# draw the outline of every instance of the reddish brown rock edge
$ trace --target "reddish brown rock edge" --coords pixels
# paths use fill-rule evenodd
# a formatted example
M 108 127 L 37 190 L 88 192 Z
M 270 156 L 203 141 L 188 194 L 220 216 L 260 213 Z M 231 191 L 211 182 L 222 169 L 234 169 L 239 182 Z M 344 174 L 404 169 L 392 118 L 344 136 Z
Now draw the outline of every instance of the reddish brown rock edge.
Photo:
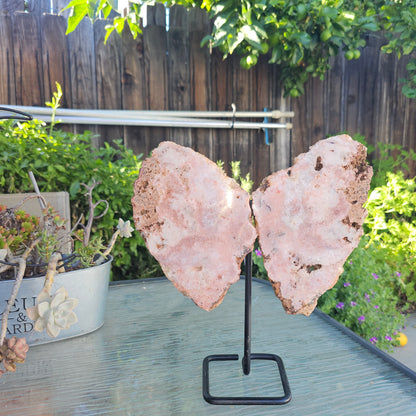
M 241 263 L 248 252 L 252 251 L 257 232 L 251 222 L 251 211 L 249 205 L 249 195 L 232 179 L 226 176 L 218 166 L 205 157 L 189 148 L 183 147 L 171 142 L 163 142 L 153 151 L 152 156 L 143 162 L 139 176 L 134 185 L 134 195 L 132 199 L 134 223 L 143 237 L 150 252 L 160 264 L 165 274 L 178 290 L 190 298 L 201 308 L 210 311 L 221 303 L 230 285 L 239 280 Z
M 366 201 L 372 175 L 372 168 L 366 164 L 366 148 L 346 135 L 341 135 L 322 140 L 310 148 L 309 152 L 298 156 L 293 167 L 278 172 L 266 178 L 253 194 L 253 208 L 265 267 L 276 294 L 288 313 L 310 315 L 317 303 L 318 297 L 334 285 L 343 270 L 343 265 L 351 252 L 357 246 L 362 233 L 362 224 L 367 214 L 363 206 Z

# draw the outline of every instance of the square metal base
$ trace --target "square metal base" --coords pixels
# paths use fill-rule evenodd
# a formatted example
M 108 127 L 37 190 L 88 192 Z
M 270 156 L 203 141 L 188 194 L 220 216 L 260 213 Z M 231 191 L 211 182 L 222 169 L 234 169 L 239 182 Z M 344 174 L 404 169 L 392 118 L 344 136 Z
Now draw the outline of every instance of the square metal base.
M 239 356 L 235 354 L 223 355 L 211 355 L 206 357 L 203 362 L 203 396 L 206 401 L 211 404 L 224 405 L 280 405 L 287 404 L 291 399 L 291 393 L 286 373 L 284 367 L 283 362 L 279 356 L 272 354 L 250 354 L 250 359 L 259 360 L 271 360 L 276 362 L 277 364 L 283 388 L 284 395 L 280 397 L 228 397 L 212 396 L 209 391 L 209 363 L 212 361 L 227 361 L 238 360 Z

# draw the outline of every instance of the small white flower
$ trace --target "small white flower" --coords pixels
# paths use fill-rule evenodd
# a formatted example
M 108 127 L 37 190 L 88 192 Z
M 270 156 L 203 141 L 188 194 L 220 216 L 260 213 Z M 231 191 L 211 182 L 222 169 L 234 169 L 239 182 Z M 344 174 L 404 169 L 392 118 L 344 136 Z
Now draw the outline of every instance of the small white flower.
M 59 334 L 61 329 L 67 329 L 73 324 L 77 322 L 77 318 L 73 310 L 78 304 L 78 299 L 72 298 L 68 298 L 68 294 L 65 288 L 62 287 L 57 290 L 52 297 L 46 289 L 42 290 L 37 297 L 36 305 L 27 309 L 26 310 L 28 317 L 35 322 L 34 326 L 34 330 L 40 332 L 46 329 L 48 336 L 55 337 Z
M 128 238 L 132 236 L 132 234 L 131 234 L 134 230 L 135 229 L 130 226 L 130 222 L 129 220 L 125 222 L 120 218 L 118 223 L 117 228 L 120 232 L 120 236 L 126 238 Z

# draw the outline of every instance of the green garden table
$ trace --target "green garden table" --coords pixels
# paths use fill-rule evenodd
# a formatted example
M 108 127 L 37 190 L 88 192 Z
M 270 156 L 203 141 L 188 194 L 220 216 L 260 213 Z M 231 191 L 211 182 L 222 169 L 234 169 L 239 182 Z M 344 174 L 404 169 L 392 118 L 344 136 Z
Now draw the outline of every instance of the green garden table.
M 202 393 L 202 363 L 205 357 L 214 354 L 242 354 L 244 321 L 244 279 L 232 286 L 221 305 L 211 312 L 201 310 L 179 292 L 165 279 L 153 279 L 110 285 L 104 326 L 90 335 L 32 347 L 25 364 L 18 365 L 17 373 L 4 375 L 0 380 L 0 415 L 30 416 L 35 415 L 139 415 L 148 416 L 263 415 L 330 416 L 397 415 L 416 415 L 416 378 L 414 373 L 401 368 L 393 359 L 386 361 L 384 352 L 376 353 L 365 342 L 337 327 L 321 313 L 315 312 L 309 317 L 287 315 L 268 283 L 254 280 L 252 287 L 252 352 L 278 354 L 283 360 L 292 394 L 290 403 L 278 406 L 240 405 L 215 405 L 205 402 Z M 279 373 L 268 361 L 252 361 L 250 375 L 244 375 L 240 361 L 210 363 L 210 392 L 214 395 L 274 396 L 283 393 Z

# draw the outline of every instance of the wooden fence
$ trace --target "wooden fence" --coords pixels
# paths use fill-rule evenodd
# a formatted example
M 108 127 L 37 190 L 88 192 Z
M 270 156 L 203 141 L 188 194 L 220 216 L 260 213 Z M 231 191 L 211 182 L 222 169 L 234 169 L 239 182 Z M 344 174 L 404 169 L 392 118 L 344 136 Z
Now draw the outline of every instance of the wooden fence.
M 148 9 L 147 24 L 143 29 L 143 35 L 134 40 L 127 31 L 122 37 L 112 35 L 105 46 L 103 42 L 107 21 L 99 20 L 92 24 L 86 18 L 76 31 L 66 36 L 66 18 L 56 14 L 69 0 L 54 0 L 52 11 L 49 0 L 33 0 L 26 3 L 22 0 L 0 0 L 0 104 L 41 106 L 52 97 L 56 82 L 60 82 L 64 94 L 61 107 L 96 109 L 209 110 L 229 110 L 233 102 L 239 111 L 261 111 L 265 108 L 295 111 L 292 130 L 271 131 L 272 145 L 265 144 L 263 131 L 107 126 L 71 126 L 74 131 L 88 129 L 99 133 L 97 144 L 119 138 L 136 153 L 148 154 L 162 140 L 169 139 L 193 148 L 213 160 L 223 160 L 226 165 L 233 160 L 240 160 L 243 173 L 250 172 L 257 185 L 263 177 L 292 163 L 294 158 L 319 139 L 344 131 L 352 135 L 358 133 L 365 135 L 369 143 L 386 142 L 402 144 L 406 148 L 416 149 L 416 109 L 414 100 L 408 100 L 401 94 L 398 79 L 405 75 L 405 60 L 379 53 L 380 40 L 374 35 L 358 61 L 347 61 L 342 57 L 337 57 L 324 82 L 314 79 L 307 84 L 305 96 L 296 99 L 284 98 L 279 80 L 279 68 L 267 63 L 267 56 L 260 60 L 258 66 L 247 71 L 239 67 L 239 57 L 232 57 L 223 62 L 221 55 L 200 47 L 200 40 L 209 31 L 210 23 L 204 13 L 198 9 L 188 11 L 178 6 L 170 10 L 168 31 L 164 7 L 159 5 Z

